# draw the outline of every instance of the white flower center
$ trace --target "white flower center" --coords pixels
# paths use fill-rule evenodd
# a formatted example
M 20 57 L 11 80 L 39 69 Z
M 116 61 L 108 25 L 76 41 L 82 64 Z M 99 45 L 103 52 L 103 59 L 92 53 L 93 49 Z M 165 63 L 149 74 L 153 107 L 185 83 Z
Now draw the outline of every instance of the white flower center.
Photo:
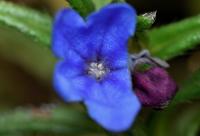
M 93 62 L 89 64 L 88 74 L 89 74 L 93 76 L 97 79 L 99 80 L 100 79 L 104 76 L 106 76 L 104 75 L 108 72 L 108 68 L 107 70 L 103 63 L 102 63 Z

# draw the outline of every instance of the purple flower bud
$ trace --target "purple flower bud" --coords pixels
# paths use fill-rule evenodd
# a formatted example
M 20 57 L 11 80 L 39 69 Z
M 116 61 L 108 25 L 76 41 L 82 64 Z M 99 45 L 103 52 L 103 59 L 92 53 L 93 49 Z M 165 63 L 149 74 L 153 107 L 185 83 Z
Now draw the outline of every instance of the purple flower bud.
M 176 93 L 178 89 L 177 90 L 177 86 L 175 82 L 169 75 L 165 69 L 158 67 L 153 67 L 143 72 L 135 71 L 134 74 L 133 78 L 134 86 L 136 93 L 136 94 L 140 100 L 143 105 L 143 106 L 156 108 L 157 109 L 163 108 L 166 106 Z

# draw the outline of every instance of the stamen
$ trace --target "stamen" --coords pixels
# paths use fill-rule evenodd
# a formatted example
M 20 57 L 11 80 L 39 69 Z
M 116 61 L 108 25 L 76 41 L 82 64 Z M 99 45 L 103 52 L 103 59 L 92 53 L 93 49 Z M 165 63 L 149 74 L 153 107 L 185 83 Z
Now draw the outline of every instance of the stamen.
M 88 73 L 88 74 L 93 76 L 98 80 L 100 80 L 103 76 L 107 75 L 106 74 L 109 70 L 105 67 L 103 63 L 99 62 L 101 63 L 93 62 L 89 64 Z

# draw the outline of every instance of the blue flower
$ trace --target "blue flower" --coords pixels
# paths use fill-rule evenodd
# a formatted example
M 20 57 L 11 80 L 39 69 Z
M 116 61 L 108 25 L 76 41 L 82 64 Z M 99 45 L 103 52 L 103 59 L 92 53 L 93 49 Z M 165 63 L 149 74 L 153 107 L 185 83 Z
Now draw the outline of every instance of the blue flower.
M 56 16 L 53 28 L 52 43 L 52 49 L 55 54 L 60 60 L 56 65 L 54 77 L 54 84 L 57 91 L 66 102 L 82 102 L 86 105 L 89 114 L 91 118 L 108 130 L 118 132 L 127 130 L 131 125 L 140 109 L 140 103 L 133 91 L 130 74 L 128 67 L 128 59 L 127 42 L 129 38 L 135 32 L 136 18 L 136 14 L 133 8 L 126 4 L 111 4 L 98 11 L 93 13 L 87 17 L 86 21 L 82 18 L 73 10 L 69 8 L 61 10 Z

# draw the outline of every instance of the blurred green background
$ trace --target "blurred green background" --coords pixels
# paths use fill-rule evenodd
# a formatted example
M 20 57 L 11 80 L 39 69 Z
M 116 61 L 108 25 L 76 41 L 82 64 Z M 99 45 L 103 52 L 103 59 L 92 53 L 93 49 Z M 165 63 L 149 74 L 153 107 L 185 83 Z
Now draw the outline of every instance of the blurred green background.
M 51 52 L 45 48 L 41 48 L 40 46 L 36 46 L 37 42 L 32 42 L 32 39 L 19 32 L 8 27 L 0 27 L 0 107 L 2 110 L 7 109 L 11 109 L 22 106 L 33 107 L 48 103 L 62 103 L 62 101 L 53 90 L 52 85 L 52 76 L 55 59 Z M 138 136 L 146 136 L 150 135 L 155 136 L 200 136 L 200 100 L 193 102 L 185 103 L 175 107 L 170 107 L 162 111 L 158 111 L 150 109 L 143 109 L 136 122 L 134 132 L 138 134 Z M 188 17 L 194 16 L 200 14 L 200 1 L 196 0 L 128 0 L 137 10 L 139 15 L 150 11 L 157 11 L 157 16 L 156 21 L 153 27 L 157 27 L 166 24 L 178 21 Z M 184 54 L 169 61 L 171 66 L 169 70 L 171 74 L 179 84 L 188 77 L 195 71 L 200 68 L 200 48 L 197 47 L 193 50 L 188 51 Z M 53 16 L 59 8 L 67 6 L 66 0 L 6 0 L 12 2 L 30 7 L 41 11 Z

